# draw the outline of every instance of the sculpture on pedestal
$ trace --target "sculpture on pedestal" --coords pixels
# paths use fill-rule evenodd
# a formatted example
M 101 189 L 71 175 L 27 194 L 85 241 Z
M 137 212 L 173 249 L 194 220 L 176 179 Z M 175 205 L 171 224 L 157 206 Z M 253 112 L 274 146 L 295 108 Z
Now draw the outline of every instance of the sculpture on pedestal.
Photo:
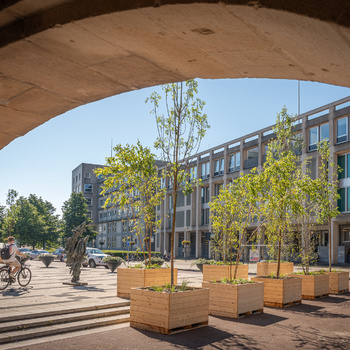
M 70 267 L 70 273 L 72 276 L 71 283 L 75 284 L 79 284 L 82 263 L 84 259 L 86 252 L 87 242 L 90 236 L 87 236 L 84 238 L 81 237 L 85 229 L 86 222 L 83 222 L 82 224 L 73 229 L 73 236 L 67 239 L 65 250 L 67 256 L 67 260 L 66 265 Z

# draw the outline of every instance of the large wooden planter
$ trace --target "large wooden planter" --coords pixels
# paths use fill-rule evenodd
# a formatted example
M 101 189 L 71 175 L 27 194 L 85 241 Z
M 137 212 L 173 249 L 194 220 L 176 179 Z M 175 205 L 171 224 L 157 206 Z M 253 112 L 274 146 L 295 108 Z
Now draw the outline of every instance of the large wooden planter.
M 302 280 L 302 299 L 313 299 L 318 298 L 329 295 L 329 278 L 328 274 L 308 275 L 296 274 L 295 276 Z
M 271 275 L 271 273 L 277 274 L 277 269 L 278 263 L 264 262 L 258 262 L 257 265 L 257 277 Z M 280 275 L 290 274 L 293 273 L 294 264 L 289 262 L 285 263 L 280 263 Z
M 223 278 L 230 278 L 230 268 L 232 272 L 232 279 L 234 275 L 234 273 L 235 265 L 211 265 L 205 264 L 207 265 L 203 265 L 203 281 L 211 281 L 215 280 L 218 281 L 222 279 Z M 236 275 L 237 280 L 239 278 L 248 279 L 248 265 L 238 265 L 237 276 Z
M 301 303 L 302 293 L 302 280 L 297 277 L 289 277 L 277 279 L 275 278 L 253 277 L 252 280 L 257 281 L 264 282 L 264 306 L 268 306 L 281 308 L 290 306 Z
M 228 317 L 233 318 L 237 318 L 263 312 L 264 296 L 264 284 L 261 282 L 242 284 L 228 284 L 208 282 L 204 281 L 201 287 L 209 289 L 209 315 Z
M 328 273 L 329 275 L 329 293 L 333 294 L 337 294 L 349 291 L 349 272 L 343 271 L 339 272 L 332 272 Z
M 130 292 L 131 288 L 161 285 L 171 282 L 171 277 L 170 268 L 151 269 L 144 269 L 126 268 L 122 267 L 117 269 L 117 296 L 120 297 L 130 298 Z M 177 268 L 174 268 L 174 284 L 178 283 L 177 282 Z
M 195 288 L 189 291 L 168 293 L 151 291 L 145 288 L 134 288 L 131 290 L 130 311 L 130 326 L 136 328 L 148 330 L 165 334 L 170 334 L 185 330 L 197 328 L 208 324 L 209 302 L 209 289 Z

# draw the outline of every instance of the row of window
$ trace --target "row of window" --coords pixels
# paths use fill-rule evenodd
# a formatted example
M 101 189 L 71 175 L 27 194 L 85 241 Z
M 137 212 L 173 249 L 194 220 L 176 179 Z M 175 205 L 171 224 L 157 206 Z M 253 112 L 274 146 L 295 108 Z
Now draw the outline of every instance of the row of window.
M 325 123 L 320 125 L 313 127 L 308 130 L 308 147 L 309 151 L 317 150 L 317 143 L 323 140 L 329 140 L 329 123 Z M 336 142 L 337 144 L 349 141 L 348 140 L 348 116 L 344 117 L 336 120 Z

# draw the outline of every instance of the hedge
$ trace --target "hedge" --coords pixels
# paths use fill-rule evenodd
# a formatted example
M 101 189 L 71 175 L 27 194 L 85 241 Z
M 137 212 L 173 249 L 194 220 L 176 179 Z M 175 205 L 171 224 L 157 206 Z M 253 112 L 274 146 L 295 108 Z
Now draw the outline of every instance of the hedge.
M 139 251 L 138 253 L 135 251 L 130 251 L 112 250 L 101 250 L 106 254 L 110 254 L 108 255 L 122 257 L 127 255 L 128 254 L 138 255 L 142 256 L 143 255 L 142 251 Z M 154 255 L 161 255 L 161 252 L 156 251 L 152 251 L 151 254 Z M 146 252 L 146 256 L 148 256 L 148 252 Z

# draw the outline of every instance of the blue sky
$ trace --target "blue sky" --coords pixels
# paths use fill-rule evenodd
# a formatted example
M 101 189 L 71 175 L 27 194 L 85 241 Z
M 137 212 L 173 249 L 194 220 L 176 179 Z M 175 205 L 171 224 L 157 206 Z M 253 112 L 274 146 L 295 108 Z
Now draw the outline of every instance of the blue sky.
M 110 155 L 111 142 L 113 138 L 113 144 L 133 144 L 139 139 L 143 145 L 152 146 L 157 133 L 154 118 L 150 115 L 151 105 L 145 103 L 146 98 L 155 90 L 160 91 L 159 87 L 152 87 L 141 90 L 123 94 L 82 106 L 59 116 L 33 130 L 24 136 L 17 139 L 0 151 L 0 162 L 2 170 L 0 174 L 0 204 L 4 205 L 8 189 L 15 189 L 22 197 L 33 193 L 52 203 L 60 215 L 63 202 L 69 198 L 71 189 L 71 171 L 82 162 L 88 163 L 104 164 L 106 157 Z M 211 126 L 202 144 L 201 151 L 273 124 L 277 114 L 285 105 L 291 114 L 298 113 L 298 81 L 286 80 L 252 79 L 199 80 L 199 97 L 207 103 L 204 109 Z M 311 82 L 300 82 L 300 109 L 302 113 L 350 95 L 350 88 L 341 87 Z

